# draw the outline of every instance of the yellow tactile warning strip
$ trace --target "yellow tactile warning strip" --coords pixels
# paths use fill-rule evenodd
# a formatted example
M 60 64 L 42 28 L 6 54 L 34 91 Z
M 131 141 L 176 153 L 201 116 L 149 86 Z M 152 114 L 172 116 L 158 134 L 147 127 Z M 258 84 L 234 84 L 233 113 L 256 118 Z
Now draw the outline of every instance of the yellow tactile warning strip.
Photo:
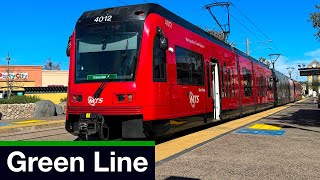
M 65 120 L 51 120 L 53 121 L 37 122 L 33 123 L 21 124 L 16 124 L 9 126 L 1 126 L 0 129 L 0 133 L 4 130 L 8 130 L 12 129 L 12 130 L 16 129 L 23 128 L 31 126 L 42 126 L 54 124 L 60 124 L 65 123 Z
M 174 120 L 170 120 L 170 124 L 173 125 L 177 125 L 185 123 L 183 122 Z
M 208 129 L 203 130 L 198 132 L 174 139 L 173 140 L 156 145 L 155 150 L 155 158 L 156 162 L 158 162 L 183 151 L 221 135 L 239 128 L 268 116 L 285 109 L 293 105 L 292 103 L 290 104 L 268 110 L 255 114 L 242 118 L 225 123 Z M 305 100 L 301 100 L 300 102 Z
M 26 120 L 24 121 L 13 122 L 10 124 L 27 124 L 34 123 L 45 122 L 45 120 Z
M 264 124 L 255 124 L 249 127 L 251 129 L 268 130 L 281 130 L 281 127 L 272 125 Z

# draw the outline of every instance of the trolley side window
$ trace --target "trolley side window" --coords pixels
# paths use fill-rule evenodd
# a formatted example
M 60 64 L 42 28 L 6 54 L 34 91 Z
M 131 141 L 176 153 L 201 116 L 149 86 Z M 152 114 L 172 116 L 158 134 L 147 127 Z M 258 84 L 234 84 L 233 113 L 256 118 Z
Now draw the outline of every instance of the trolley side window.
M 268 89 L 269 90 L 273 90 L 273 82 L 272 77 L 271 79 L 268 75 L 267 77 Z
M 260 73 L 259 82 L 259 89 L 258 96 L 263 97 L 267 96 L 266 95 L 267 88 L 266 85 L 266 78 L 261 74 Z
M 242 69 L 243 79 L 244 91 L 244 95 L 245 97 L 249 97 L 252 96 L 252 81 L 251 74 L 250 70 L 249 70 L 245 68 Z
M 156 82 L 165 82 L 167 81 L 166 70 L 166 51 L 161 49 L 160 48 L 160 38 L 159 36 L 155 36 L 154 40 L 153 53 L 153 81 Z
M 232 89 L 231 96 L 234 97 L 235 97 L 235 78 L 234 71 L 232 68 Z
M 176 46 L 176 57 L 177 77 L 177 83 L 179 84 L 194 85 L 204 85 L 204 76 L 203 57 L 201 54 L 185 49 L 181 47 Z

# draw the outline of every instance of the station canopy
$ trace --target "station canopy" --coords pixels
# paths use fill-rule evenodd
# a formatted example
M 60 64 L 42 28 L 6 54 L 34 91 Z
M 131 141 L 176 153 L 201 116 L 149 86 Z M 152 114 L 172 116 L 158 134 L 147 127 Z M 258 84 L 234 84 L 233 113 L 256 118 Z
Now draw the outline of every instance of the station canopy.
M 300 76 L 309 76 L 320 75 L 320 68 L 301 68 L 297 70 L 301 71 L 300 72 Z

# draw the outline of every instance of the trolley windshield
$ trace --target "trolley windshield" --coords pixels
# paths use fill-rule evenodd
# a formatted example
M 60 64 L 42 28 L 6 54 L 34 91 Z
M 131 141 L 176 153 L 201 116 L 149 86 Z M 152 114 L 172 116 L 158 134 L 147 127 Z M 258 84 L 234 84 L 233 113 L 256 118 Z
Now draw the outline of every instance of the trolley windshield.
M 124 21 L 122 22 L 110 22 L 97 25 L 97 24 L 80 27 L 76 30 L 76 66 L 75 81 L 79 83 L 84 82 L 121 81 L 133 81 L 135 73 L 137 58 L 141 36 L 143 21 Z

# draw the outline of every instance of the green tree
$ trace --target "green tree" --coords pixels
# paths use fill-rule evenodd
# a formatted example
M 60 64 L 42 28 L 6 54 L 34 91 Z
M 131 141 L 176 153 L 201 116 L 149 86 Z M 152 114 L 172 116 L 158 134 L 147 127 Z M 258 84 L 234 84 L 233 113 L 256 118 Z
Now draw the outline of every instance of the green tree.
M 262 57 L 260 57 L 259 60 L 260 62 L 265 63 L 267 61 L 266 58 Z
M 222 31 L 218 31 L 206 29 L 206 32 L 211 35 L 217 38 L 217 39 L 221 39 L 219 40 L 223 41 L 227 42 L 225 35 Z
M 27 79 L 27 76 L 23 73 L 16 71 L 15 72 L 15 68 L 11 66 L 8 66 L 11 68 L 7 69 L 7 76 L 6 74 L 7 82 L 7 89 L 8 89 L 7 93 L 7 97 L 9 100 L 11 96 L 13 91 L 21 88 L 24 87 L 24 83 Z
M 44 63 L 43 68 L 43 70 L 60 70 L 60 63 L 56 63 L 56 65 L 50 58 Z
M 319 13 L 320 9 L 320 6 L 318 5 L 314 6 L 316 7 L 317 11 L 316 11 L 311 14 L 310 15 L 310 21 L 312 21 L 313 27 L 317 29 L 318 30 L 316 34 L 315 35 L 319 41 L 320 39 L 320 11 Z

